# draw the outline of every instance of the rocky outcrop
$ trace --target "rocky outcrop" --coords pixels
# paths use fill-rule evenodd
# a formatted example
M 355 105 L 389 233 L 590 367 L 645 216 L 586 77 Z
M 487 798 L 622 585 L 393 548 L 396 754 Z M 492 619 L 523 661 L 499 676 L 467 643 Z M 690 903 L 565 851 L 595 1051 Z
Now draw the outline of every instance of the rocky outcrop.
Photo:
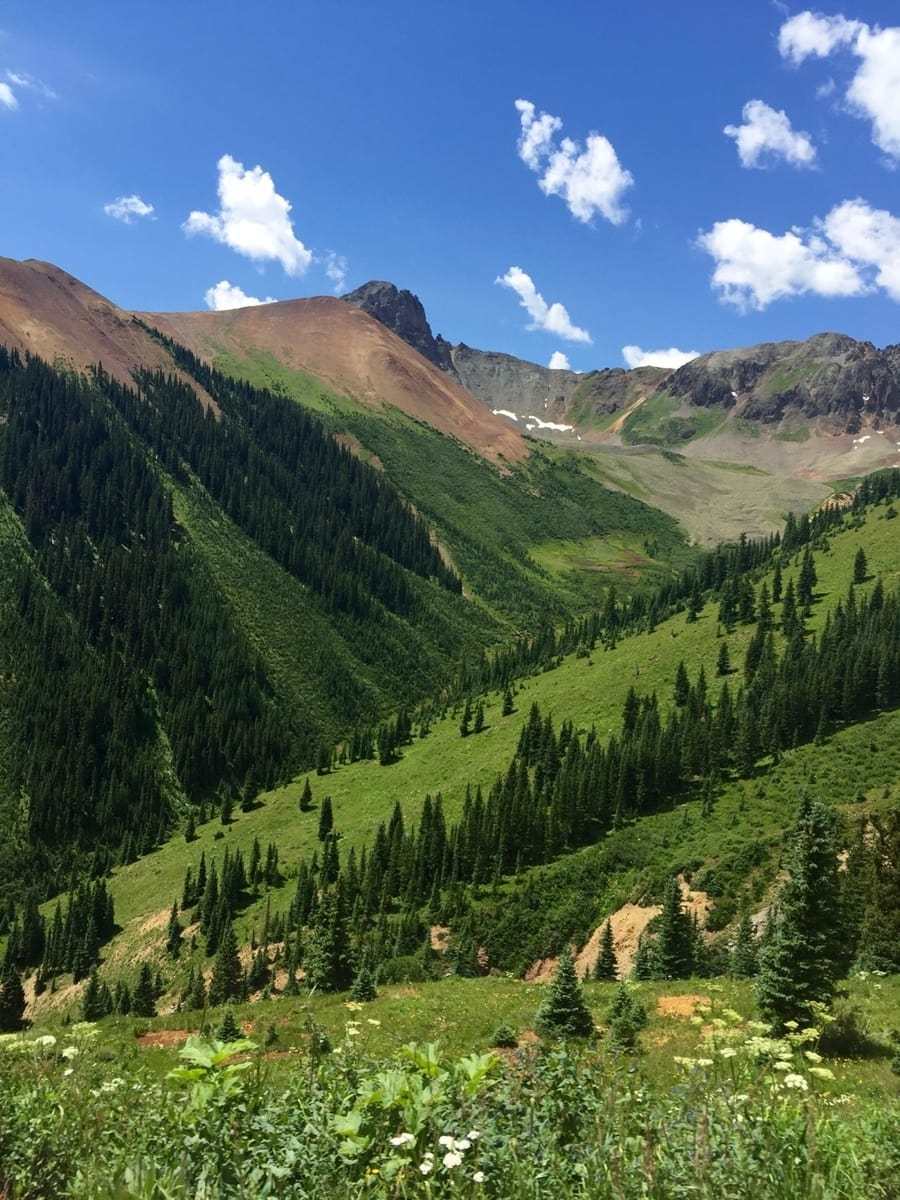
M 370 281 L 341 298 L 347 302 L 365 311 L 379 321 L 436 366 L 453 374 L 449 344 L 443 339 L 434 337 L 423 306 L 418 297 L 408 290 L 397 288 L 394 284 L 384 281 Z

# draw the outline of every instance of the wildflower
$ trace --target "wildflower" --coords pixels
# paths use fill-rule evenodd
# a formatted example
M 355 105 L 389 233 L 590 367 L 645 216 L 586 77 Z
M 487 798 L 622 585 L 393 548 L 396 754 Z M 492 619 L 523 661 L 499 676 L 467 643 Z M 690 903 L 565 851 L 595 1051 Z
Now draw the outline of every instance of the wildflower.
M 810 1074 L 823 1079 L 834 1079 L 835 1077 L 833 1072 L 828 1067 L 819 1067 L 815 1066 L 808 1069 Z
M 438 1139 L 439 1145 L 449 1148 L 453 1147 L 455 1140 L 452 1135 L 443 1135 Z
M 345 1001 L 345 1006 L 348 1010 L 356 1012 L 357 1011 L 361 1011 L 363 1007 L 363 1003 L 356 1001 Z
M 415 1136 L 408 1132 L 403 1132 L 390 1138 L 390 1140 L 392 1145 L 399 1147 L 411 1144 L 415 1142 Z
M 808 1090 L 808 1084 L 805 1078 L 801 1075 L 795 1073 L 791 1073 L 784 1076 L 784 1085 L 789 1088 L 804 1091 Z
M 784 1023 L 785 1028 L 791 1031 L 795 1031 L 799 1029 L 799 1025 L 797 1021 L 793 1020 L 789 1020 Z
M 733 1047 L 728 1047 L 726 1046 L 719 1051 L 721 1057 L 726 1058 L 731 1058 L 736 1056 L 737 1050 Z
M 64 1048 L 61 1052 L 61 1057 L 67 1060 L 72 1060 L 78 1055 L 79 1051 L 75 1046 L 70 1045 Z
M 811 1050 L 806 1050 L 804 1053 L 805 1058 L 809 1061 L 817 1064 L 822 1062 L 823 1060 L 822 1056 L 816 1052 Z
M 471 1130 L 466 1134 L 467 1138 L 471 1141 L 476 1141 L 481 1135 L 479 1130 Z
M 75 1068 L 70 1067 L 63 1070 L 63 1075 L 66 1076 L 73 1074 Z
M 367 1018 L 367 1023 L 372 1026 L 380 1027 L 381 1021 L 377 1019 Z
M 793 1064 L 789 1061 L 779 1060 L 772 1065 L 775 1070 L 787 1072 L 791 1070 Z
M 461 1164 L 463 1160 L 462 1155 L 454 1151 L 449 1151 L 443 1158 L 443 1163 L 446 1169 L 452 1169 Z
M 728 1008 L 722 1010 L 722 1015 L 729 1021 L 735 1024 L 740 1024 L 744 1021 L 739 1013 L 732 1009 Z
M 355 1027 L 349 1025 L 346 1029 L 346 1036 L 351 1037 L 356 1037 L 360 1035 L 360 1031 Z
M 748 1023 L 748 1028 L 759 1034 L 765 1035 L 771 1031 L 771 1026 L 764 1022 L 754 1020 L 749 1022 Z
M 419 1165 L 419 1170 L 425 1177 L 433 1170 L 434 1164 L 431 1159 L 425 1158 Z
M 473 1174 L 472 1178 L 473 1182 L 480 1184 L 484 1182 L 486 1177 L 483 1171 L 478 1170 Z
M 466 1138 L 456 1140 L 455 1145 L 455 1149 L 464 1151 L 469 1149 L 471 1146 L 470 1140 Z
M 46 1034 L 40 1036 L 35 1039 L 35 1045 L 44 1048 L 48 1048 L 56 1045 L 57 1038 L 50 1034 Z

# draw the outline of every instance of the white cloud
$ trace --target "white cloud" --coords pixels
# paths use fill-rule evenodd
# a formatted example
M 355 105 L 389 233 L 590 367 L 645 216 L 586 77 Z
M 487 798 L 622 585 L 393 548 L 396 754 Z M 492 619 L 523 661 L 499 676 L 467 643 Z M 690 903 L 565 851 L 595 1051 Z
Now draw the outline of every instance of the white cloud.
M 152 217 L 154 210 L 154 206 L 146 202 L 137 194 L 122 196 L 104 206 L 104 212 L 111 217 L 126 224 L 132 224 L 137 218 Z
M 528 328 L 534 330 L 542 330 L 573 342 L 591 343 L 592 339 L 587 331 L 573 324 L 565 307 L 557 302 L 548 305 L 541 294 L 537 291 L 531 277 L 518 266 L 511 266 L 504 276 L 496 278 L 495 282 L 512 290 L 519 296 L 520 302 L 531 318 L 531 323 Z
M 701 352 L 695 351 L 684 351 L 676 347 L 654 350 L 645 350 L 637 345 L 627 345 L 622 348 L 622 355 L 627 367 L 631 369 L 648 366 L 668 368 L 677 368 L 698 357 Z
M 207 307 L 215 311 L 222 311 L 245 307 L 256 306 L 275 302 L 275 298 L 269 297 L 262 299 L 248 295 L 237 285 L 232 284 L 225 279 L 206 290 L 204 297 Z
M 562 370 L 571 371 L 571 364 L 566 354 L 561 351 L 557 350 L 552 353 L 547 367 L 552 370 Z
M 894 300 L 900 302 L 900 220 L 887 211 L 873 209 L 861 198 L 844 202 L 832 209 L 823 222 L 824 231 L 829 240 L 849 259 L 874 272 L 874 285 L 881 288 Z
M 851 44 L 862 26 L 860 22 L 848 20 L 842 15 L 826 16 L 807 10 L 791 18 L 782 25 L 779 34 L 779 52 L 797 66 L 809 57 L 825 58 L 840 47 Z
M 260 165 L 248 170 L 229 155 L 224 155 L 218 162 L 220 211 L 215 215 L 198 211 L 191 212 L 183 227 L 187 234 L 205 234 L 254 261 L 278 260 L 288 275 L 302 275 L 312 262 L 312 254 L 294 234 L 290 202 L 276 192 L 273 178 Z
M 40 80 L 26 73 L 7 70 L 5 74 L 9 83 L 20 88 L 34 91 L 48 99 L 57 99 L 56 93 Z
M 573 216 L 587 224 L 597 212 L 614 224 L 622 224 L 629 214 L 622 203 L 623 194 L 634 182 L 631 173 L 621 165 L 615 150 L 607 138 L 595 132 L 588 133 L 583 149 L 581 144 L 567 137 L 557 145 L 554 136 L 562 127 L 561 119 L 544 112 L 538 114 L 533 103 L 519 98 L 515 103 L 520 114 L 521 132 L 518 143 L 518 153 L 523 162 L 533 171 L 540 174 L 539 186 L 546 195 L 558 195 L 564 200 Z
M 762 166 L 766 157 L 779 158 L 796 167 L 808 167 L 814 165 L 817 151 L 807 132 L 794 130 L 787 114 L 782 110 L 776 110 L 761 100 L 753 99 L 745 104 L 742 111 L 743 125 L 725 125 L 723 132 L 735 140 L 741 163 L 746 169 Z
M 826 297 L 859 295 L 866 290 L 864 281 L 853 264 L 842 257 L 819 236 L 795 228 L 779 236 L 737 218 L 716 223 L 711 230 L 700 235 L 698 243 L 716 262 L 711 285 L 719 291 L 723 300 L 742 309 L 755 308 L 761 310 L 774 300 L 811 292 Z
M 841 49 L 848 49 L 861 61 L 846 93 L 847 104 L 853 113 L 872 122 L 872 141 L 892 159 L 900 159 L 900 27 L 879 28 L 839 15 L 828 17 L 806 11 L 792 18 L 782 26 L 779 35 L 779 48 L 783 56 L 797 66 L 811 56 L 823 58 Z
M 18 101 L 12 89 L 8 83 L 0 82 L 0 105 L 12 111 L 18 108 Z
M 337 295 L 344 290 L 348 269 L 348 261 L 346 257 L 330 251 L 326 256 L 324 262 L 325 273 L 333 285 L 334 291 Z

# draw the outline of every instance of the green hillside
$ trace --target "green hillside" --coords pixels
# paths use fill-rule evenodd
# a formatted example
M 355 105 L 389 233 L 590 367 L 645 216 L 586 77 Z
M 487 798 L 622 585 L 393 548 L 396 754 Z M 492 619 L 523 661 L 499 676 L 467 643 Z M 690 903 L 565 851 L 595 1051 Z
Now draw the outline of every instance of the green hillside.
M 594 726 L 602 740 L 618 730 L 626 693 L 657 694 L 664 712 L 671 706 L 673 681 L 680 661 L 694 679 L 702 668 L 713 685 L 723 640 L 736 669 L 741 665 L 755 627 L 740 624 L 724 639 L 717 625 L 717 603 L 710 601 L 692 622 L 683 611 L 647 631 L 627 635 L 613 648 L 568 656 L 557 666 L 515 683 L 515 712 L 502 716 L 500 694 L 487 697 L 485 731 L 460 738 L 458 709 L 434 721 L 427 736 L 404 748 L 400 760 L 385 768 L 370 760 L 337 766 L 325 776 L 309 775 L 316 807 L 310 812 L 298 811 L 304 776 L 259 798 L 259 805 L 224 827 L 216 817 L 197 828 L 195 842 L 176 837 L 159 850 L 113 873 L 110 886 L 122 932 L 112 943 L 108 955 L 114 972 L 128 970 L 145 954 L 158 956 L 168 908 L 180 895 L 187 866 L 196 868 L 202 851 L 209 863 L 238 848 L 248 857 L 255 841 L 277 844 L 287 881 L 242 909 L 237 928 L 244 938 L 262 927 L 265 909 L 285 911 L 294 893 L 296 864 L 321 849 L 317 831 L 321 799 L 330 796 L 342 854 L 371 845 L 379 826 L 399 803 L 408 824 L 417 820 L 426 794 L 440 793 L 448 823 L 460 816 L 467 787 L 487 789 L 512 757 L 531 705 L 585 732 Z M 485 900 L 484 929 L 489 945 L 493 927 L 496 958 L 520 970 L 531 960 L 556 951 L 570 935 L 583 941 L 605 915 L 623 901 L 657 894 L 666 874 L 690 866 L 717 899 L 719 929 L 734 919 L 736 892 L 751 881 L 758 904 L 774 879 L 781 839 L 802 790 L 810 788 L 850 812 L 863 794 L 866 806 L 896 803 L 898 713 L 886 712 L 865 723 L 836 730 L 823 744 L 785 752 L 778 764 L 763 765 L 753 780 L 723 780 L 711 811 L 701 818 L 702 798 L 692 795 L 607 836 L 598 848 L 589 847 L 538 870 L 551 900 L 530 924 L 513 905 L 512 952 L 502 927 L 503 908 Z M 814 556 L 818 581 L 808 628 L 820 632 L 838 602 L 846 597 L 858 548 L 865 550 L 870 578 L 855 590 L 862 597 L 879 582 L 888 591 L 900 583 L 900 548 L 885 502 L 829 533 Z M 783 567 L 783 586 L 798 575 L 799 551 Z M 771 567 L 756 582 L 771 589 Z

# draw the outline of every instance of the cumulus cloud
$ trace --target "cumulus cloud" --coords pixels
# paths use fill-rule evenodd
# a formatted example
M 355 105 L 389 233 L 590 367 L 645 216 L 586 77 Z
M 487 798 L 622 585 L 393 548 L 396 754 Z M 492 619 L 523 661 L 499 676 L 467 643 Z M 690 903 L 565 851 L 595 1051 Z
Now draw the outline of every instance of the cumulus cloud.
M 344 256 L 329 251 L 324 260 L 324 267 L 326 275 L 333 285 L 335 294 L 342 292 L 345 287 L 348 268 L 348 259 Z
M 809 167 L 815 164 L 816 150 L 809 135 L 803 131 L 794 130 L 787 114 L 782 110 L 776 110 L 760 99 L 752 99 L 745 104 L 742 111 L 743 125 L 725 125 L 723 132 L 735 140 L 741 164 L 746 168 L 762 167 L 766 159 L 779 158 L 796 167 Z
M 104 212 L 109 216 L 126 224 L 132 224 L 136 219 L 153 216 L 154 206 L 146 202 L 138 194 L 132 194 L 127 196 L 121 196 L 104 206 Z
M 518 266 L 511 266 L 505 275 L 497 278 L 494 282 L 513 290 L 519 297 L 521 306 L 525 308 L 531 318 L 530 330 L 541 330 L 554 334 L 566 340 L 583 343 L 591 343 L 592 339 L 587 331 L 573 324 L 564 305 L 557 302 L 548 305 L 543 297 L 537 290 L 530 276 Z
M 700 352 L 696 351 L 684 351 L 676 347 L 654 350 L 645 350 L 637 345 L 627 345 L 622 348 L 623 359 L 629 369 L 648 366 L 668 368 L 677 368 L 699 356 Z
M 233 284 L 226 280 L 222 280 L 206 290 L 204 297 L 207 307 L 215 311 L 222 311 L 239 308 L 266 304 L 275 302 L 275 298 L 269 297 L 262 299 L 246 294 L 239 286 Z
M 303 275 L 312 261 L 312 252 L 296 237 L 290 215 L 292 206 L 289 201 L 277 193 L 272 176 L 259 165 L 249 170 L 229 155 L 224 155 L 218 162 L 218 191 L 220 210 L 214 214 L 198 211 L 192 211 L 182 227 L 188 235 L 206 235 L 257 262 L 278 261 L 288 275 Z
M 18 108 L 18 101 L 12 89 L 8 83 L 4 82 L 0 82 L 0 105 L 9 110 L 14 110 Z
M 552 370 L 562 370 L 571 371 L 571 365 L 567 355 L 561 351 L 557 350 L 552 353 L 547 367 Z
M 778 41 L 780 54 L 797 66 L 810 57 L 825 58 L 839 48 L 850 44 L 854 41 L 862 27 L 860 22 L 846 19 L 843 15 L 827 16 L 807 10 L 787 20 L 780 28 Z
M 540 176 L 538 183 L 545 195 L 560 195 L 575 218 L 587 224 L 597 212 L 615 225 L 623 223 L 629 214 L 622 203 L 623 194 L 633 185 L 633 175 L 621 165 L 614 147 L 606 137 L 596 132 L 589 133 L 583 145 L 567 137 L 556 143 L 555 136 L 562 127 L 561 119 L 544 112 L 538 113 L 532 101 L 520 99 L 514 103 L 520 115 L 521 130 L 518 142 L 519 157 L 529 168 Z
M 824 218 L 815 220 L 810 229 L 794 228 L 779 236 L 738 219 L 719 222 L 699 236 L 698 243 L 716 261 L 711 283 L 723 300 L 742 309 L 763 309 L 774 300 L 810 293 L 825 297 L 850 297 L 881 289 L 900 303 L 900 220 L 888 211 L 873 208 L 859 197 L 836 205 Z
M 900 27 L 882 28 L 847 18 L 843 15 L 827 16 L 806 11 L 785 22 L 779 31 L 779 47 L 781 55 L 797 66 L 810 57 L 824 58 L 840 50 L 849 50 L 861 61 L 846 93 L 846 102 L 852 112 L 871 122 L 873 142 L 892 159 L 900 159 Z

